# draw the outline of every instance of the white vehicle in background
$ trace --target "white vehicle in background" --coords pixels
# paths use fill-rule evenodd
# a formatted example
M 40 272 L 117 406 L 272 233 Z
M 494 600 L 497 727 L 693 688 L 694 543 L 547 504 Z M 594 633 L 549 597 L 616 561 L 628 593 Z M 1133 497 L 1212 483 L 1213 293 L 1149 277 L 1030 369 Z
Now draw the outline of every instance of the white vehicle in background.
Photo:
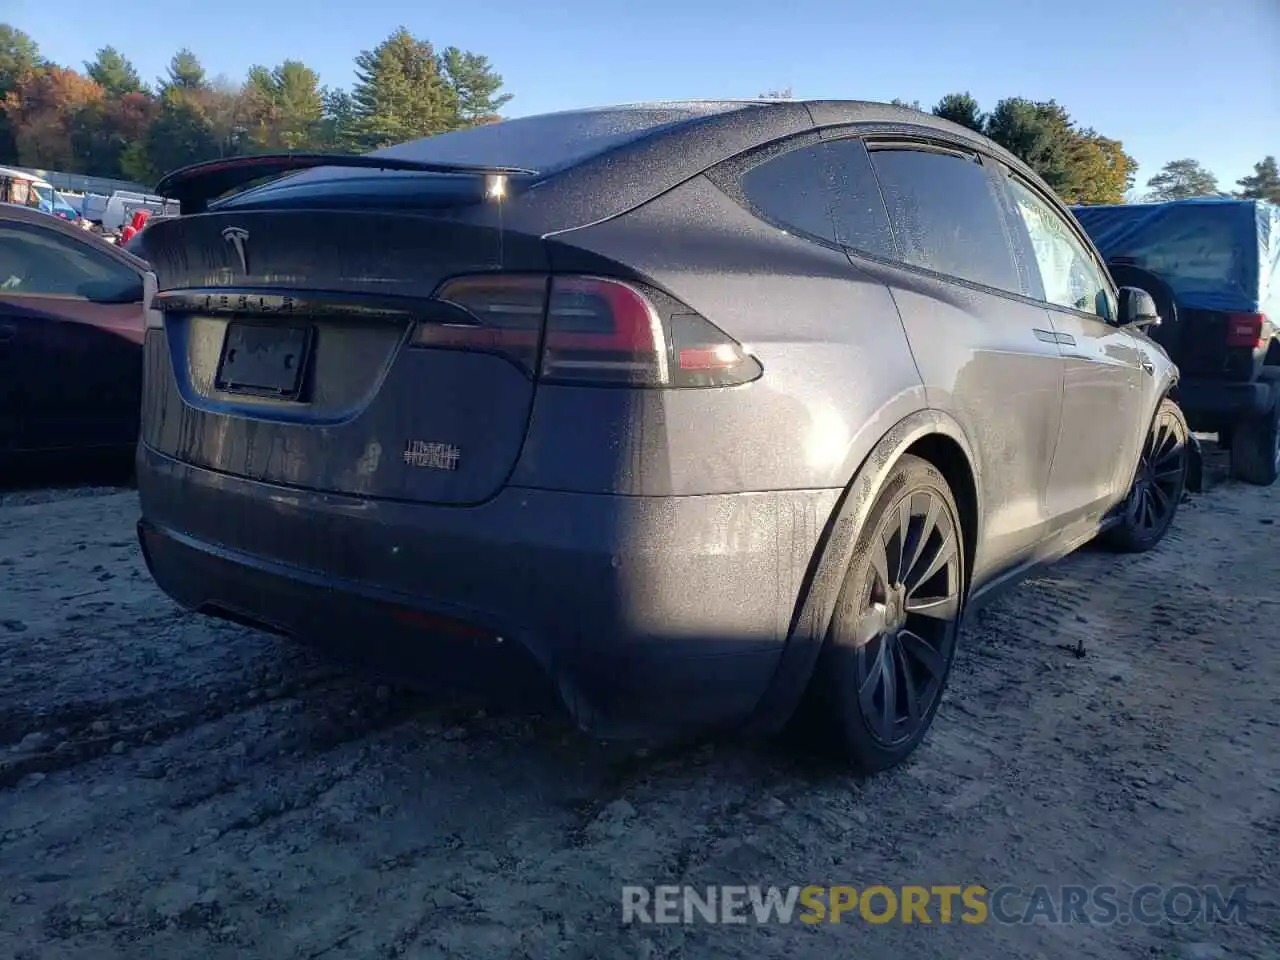
M 158 196 L 124 191 L 115 191 L 107 199 L 99 221 L 106 233 L 118 233 L 131 221 L 135 212 L 139 210 L 148 210 L 153 215 L 176 215 L 178 211 L 178 204 Z
M 48 182 L 38 176 L 22 170 L 0 167 L 0 202 L 32 208 L 70 222 L 76 222 L 79 217 L 78 211 Z

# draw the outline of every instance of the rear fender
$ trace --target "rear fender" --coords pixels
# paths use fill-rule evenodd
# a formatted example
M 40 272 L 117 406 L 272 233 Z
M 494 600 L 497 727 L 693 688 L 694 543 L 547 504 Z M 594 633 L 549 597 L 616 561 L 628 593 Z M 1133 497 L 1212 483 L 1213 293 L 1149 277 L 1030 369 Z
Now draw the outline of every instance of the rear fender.
M 929 409 L 914 412 L 898 422 L 875 444 L 840 497 L 810 562 L 777 671 L 748 725 L 756 732 L 778 731 L 790 718 L 804 695 L 827 633 L 858 535 L 895 464 L 918 440 L 939 434 L 957 443 L 967 460 L 975 487 L 975 542 L 980 542 L 982 523 L 982 499 L 980 479 L 973 466 L 976 461 L 971 446 L 958 424 L 944 412 Z

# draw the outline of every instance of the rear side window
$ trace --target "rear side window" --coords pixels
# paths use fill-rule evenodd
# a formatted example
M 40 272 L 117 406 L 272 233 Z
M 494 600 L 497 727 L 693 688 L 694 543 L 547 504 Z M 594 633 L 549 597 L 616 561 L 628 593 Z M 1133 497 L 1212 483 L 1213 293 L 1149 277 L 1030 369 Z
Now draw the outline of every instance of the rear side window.
M 891 259 L 900 259 L 881 194 L 865 144 L 861 140 L 852 139 L 831 142 L 825 145 L 825 155 L 833 198 L 832 204 L 838 242 L 854 250 Z
M 1008 242 L 1001 213 L 987 173 L 977 159 L 933 151 L 896 148 L 871 150 L 871 161 L 881 189 L 895 237 L 905 260 L 915 266 L 1004 290 L 1021 293 L 1021 285 Z
M 750 169 L 742 178 L 742 189 L 750 203 L 775 222 L 857 251 L 891 259 L 900 259 L 865 147 L 860 140 L 847 140 L 816 144 L 779 155 Z
M 830 202 L 831 198 L 822 151 L 822 144 L 818 144 L 781 154 L 752 167 L 743 175 L 741 183 L 746 199 L 769 219 L 778 224 L 830 242 L 835 242 L 835 229 Z

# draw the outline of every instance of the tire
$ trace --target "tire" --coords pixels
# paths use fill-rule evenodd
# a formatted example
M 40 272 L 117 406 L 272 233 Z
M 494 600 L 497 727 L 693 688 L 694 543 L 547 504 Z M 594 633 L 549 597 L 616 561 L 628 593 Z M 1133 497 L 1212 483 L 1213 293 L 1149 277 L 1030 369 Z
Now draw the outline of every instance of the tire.
M 808 729 L 838 751 L 856 771 L 869 774 L 884 771 L 901 763 L 917 748 L 933 722 L 952 665 L 967 586 L 962 531 L 955 499 L 943 475 L 928 462 L 908 454 L 894 467 L 860 531 L 811 685 Z M 905 571 L 901 546 L 907 544 Z
M 1161 541 L 1172 524 L 1185 489 L 1190 463 L 1190 430 L 1182 412 L 1175 402 L 1165 397 L 1161 402 L 1149 428 L 1132 486 L 1120 509 L 1118 522 L 1099 537 L 1102 544 L 1118 552 L 1139 553 L 1149 550 Z
M 1280 473 L 1280 403 L 1275 403 L 1267 413 L 1241 421 L 1232 432 L 1230 459 L 1230 473 L 1235 478 L 1258 486 L 1272 486 Z

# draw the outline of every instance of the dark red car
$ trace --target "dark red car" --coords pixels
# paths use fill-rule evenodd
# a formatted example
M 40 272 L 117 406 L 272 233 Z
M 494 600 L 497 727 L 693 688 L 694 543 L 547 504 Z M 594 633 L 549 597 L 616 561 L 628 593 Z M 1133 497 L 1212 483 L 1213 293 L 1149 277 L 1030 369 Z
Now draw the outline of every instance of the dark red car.
M 130 451 L 136 443 L 140 402 L 144 316 L 156 287 L 146 262 L 84 230 L 38 211 L 0 205 L 0 457 L 33 453 Z

